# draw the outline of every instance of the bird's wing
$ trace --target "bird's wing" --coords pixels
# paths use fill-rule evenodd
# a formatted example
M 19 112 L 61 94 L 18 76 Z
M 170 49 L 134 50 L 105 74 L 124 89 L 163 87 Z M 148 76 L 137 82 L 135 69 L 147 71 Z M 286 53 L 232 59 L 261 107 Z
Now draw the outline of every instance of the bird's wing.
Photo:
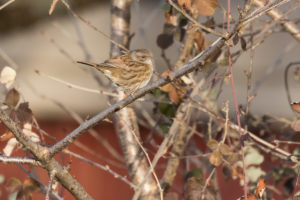
M 100 64 L 100 65 L 108 67 L 117 68 L 127 68 L 126 62 L 125 64 L 121 58 L 114 58 L 109 60 L 108 60 L 103 63 Z

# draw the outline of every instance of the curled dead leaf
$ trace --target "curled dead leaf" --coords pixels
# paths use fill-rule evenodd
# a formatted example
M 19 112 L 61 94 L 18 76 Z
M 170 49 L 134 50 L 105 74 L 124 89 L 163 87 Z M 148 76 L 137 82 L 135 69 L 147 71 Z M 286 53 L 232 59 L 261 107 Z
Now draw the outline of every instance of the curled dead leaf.
M 213 139 L 212 139 L 207 142 L 207 146 L 212 150 L 216 149 L 217 147 L 218 149 L 218 145 L 219 145 L 217 141 Z
M 292 109 L 296 112 L 299 113 L 300 113 L 300 102 L 295 102 L 291 104 Z
M 194 13 L 196 13 L 200 15 L 209 16 L 213 15 L 215 11 L 219 6 L 219 4 L 218 0 L 193 0 L 191 8 L 191 12 Z
M 171 83 L 167 84 L 160 88 L 162 91 L 167 92 L 170 100 L 175 104 L 179 104 L 184 98 L 187 91 L 187 89 L 184 83 L 181 79 L 177 79 Z M 162 75 L 162 77 L 168 77 L 172 72 L 173 71 L 167 70 Z
M 20 99 L 20 95 L 18 91 L 14 88 L 10 90 L 9 91 L 6 96 L 5 100 L 5 104 L 9 106 L 10 108 L 14 108 L 18 103 Z
M 209 158 L 210 163 L 215 166 L 217 167 L 218 166 L 222 163 L 223 159 L 223 157 L 221 153 L 217 150 L 213 151 Z
M 198 31 L 196 32 L 195 33 L 195 41 L 198 51 L 202 51 L 205 47 L 204 45 L 205 43 L 205 39 L 202 33 Z

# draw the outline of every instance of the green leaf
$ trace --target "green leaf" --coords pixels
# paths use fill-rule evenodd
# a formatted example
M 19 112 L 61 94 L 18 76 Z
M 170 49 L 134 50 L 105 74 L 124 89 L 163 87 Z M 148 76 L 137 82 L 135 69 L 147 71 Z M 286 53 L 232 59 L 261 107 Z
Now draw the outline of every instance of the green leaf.
M 162 6 L 162 10 L 167 13 L 170 12 L 171 8 L 171 5 L 169 4 L 165 4 Z
M 175 117 L 175 113 L 173 105 L 169 104 L 160 103 L 159 102 L 158 107 L 161 113 L 165 115 L 166 117 L 170 118 L 170 119 Z
M 169 131 L 170 125 L 169 123 L 163 123 L 159 125 L 160 129 L 165 133 L 167 133 Z
M 192 169 L 187 173 L 185 177 L 185 181 L 187 181 L 189 178 L 194 177 L 200 180 L 203 180 L 203 173 L 201 169 L 199 168 L 194 168 Z

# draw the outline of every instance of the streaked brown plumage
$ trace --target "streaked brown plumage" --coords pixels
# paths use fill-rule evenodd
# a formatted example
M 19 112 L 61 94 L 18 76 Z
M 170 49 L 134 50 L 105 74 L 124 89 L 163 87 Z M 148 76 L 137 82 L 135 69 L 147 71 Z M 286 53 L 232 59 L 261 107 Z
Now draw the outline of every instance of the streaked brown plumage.
M 103 63 L 97 64 L 88 62 L 84 62 L 78 61 L 79 63 L 91 66 L 95 68 L 104 73 L 104 75 L 110 79 L 115 85 L 121 89 L 126 93 L 131 93 L 147 85 L 151 78 L 153 71 L 152 55 L 148 50 L 144 49 L 133 50 L 128 52 L 121 56 L 114 58 L 108 60 Z

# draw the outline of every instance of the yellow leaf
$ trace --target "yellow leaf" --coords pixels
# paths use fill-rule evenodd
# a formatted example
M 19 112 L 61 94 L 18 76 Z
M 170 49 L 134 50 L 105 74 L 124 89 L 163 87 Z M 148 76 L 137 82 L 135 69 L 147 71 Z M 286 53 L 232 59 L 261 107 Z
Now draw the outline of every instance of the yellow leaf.
M 194 0 L 191 7 L 191 11 L 192 13 L 196 13 L 200 15 L 209 16 L 213 15 L 215 11 L 219 6 L 219 4 L 218 0 Z
M 223 159 L 222 155 L 218 150 L 214 150 L 216 151 L 213 151 L 209 158 L 210 163 L 215 166 L 218 166 L 222 163 Z

